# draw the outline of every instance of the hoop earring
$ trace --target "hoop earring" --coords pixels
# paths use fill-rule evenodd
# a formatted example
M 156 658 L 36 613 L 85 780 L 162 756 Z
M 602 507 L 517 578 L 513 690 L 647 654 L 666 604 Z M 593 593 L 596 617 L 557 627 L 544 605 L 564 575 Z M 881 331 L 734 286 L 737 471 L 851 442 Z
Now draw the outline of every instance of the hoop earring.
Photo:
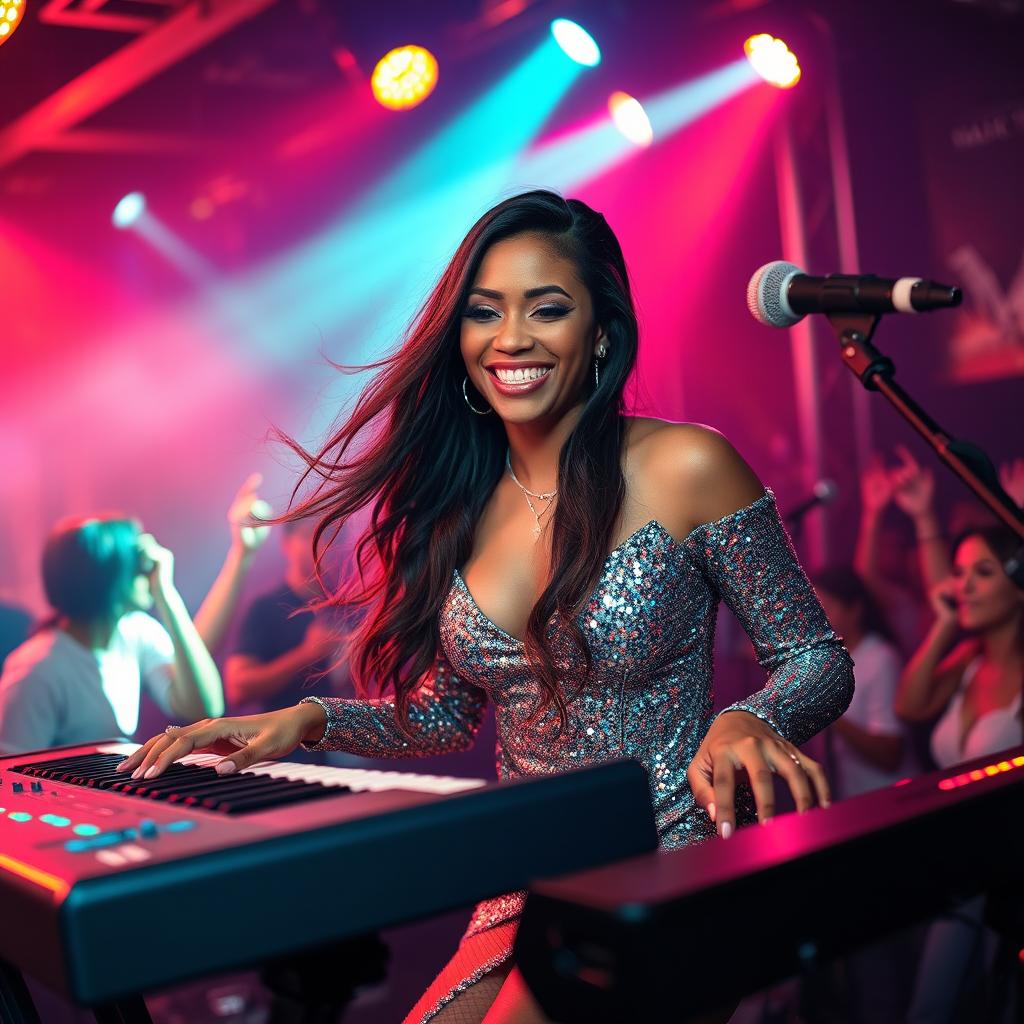
M 468 396 L 467 386 L 468 382 L 468 374 L 464 379 L 462 386 L 462 391 L 465 402 L 472 412 L 480 416 L 484 416 L 493 412 L 493 408 L 488 406 L 486 410 L 482 411 L 472 406 L 472 405 Z

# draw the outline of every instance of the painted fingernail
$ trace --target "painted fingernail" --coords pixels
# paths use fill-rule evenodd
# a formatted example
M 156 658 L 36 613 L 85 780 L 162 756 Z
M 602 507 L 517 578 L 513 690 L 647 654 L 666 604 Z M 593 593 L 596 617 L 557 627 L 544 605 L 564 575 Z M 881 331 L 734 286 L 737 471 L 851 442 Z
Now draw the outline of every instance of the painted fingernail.
M 131 778 L 133 779 L 137 779 L 141 776 L 142 772 L 142 767 L 141 765 L 133 771 Z
M 121 772 L 125 771 L 127 767 L 127 762 L 122 760 L 115 768 L 115 772 Z
M 158 765 L 154 764 L 145 772 L 144 778 L 148 779 L 154 777 L 158 773 L 159 769 Z
M 234 762 L 230 761 L 220 761 L 215 767 L 216 772 L 219 774 L 228 774 L 236 770 L 236 766 Z
M 721 837 L 724 839 L 729 839 L 733 832 L 733 825 L 728 821 L 724 821 L 721 826 Z
M 710 802 L 707 806 L 707 812 L 711 820 L 714 822 L 716 817 L 716 806 L 714 802 Z

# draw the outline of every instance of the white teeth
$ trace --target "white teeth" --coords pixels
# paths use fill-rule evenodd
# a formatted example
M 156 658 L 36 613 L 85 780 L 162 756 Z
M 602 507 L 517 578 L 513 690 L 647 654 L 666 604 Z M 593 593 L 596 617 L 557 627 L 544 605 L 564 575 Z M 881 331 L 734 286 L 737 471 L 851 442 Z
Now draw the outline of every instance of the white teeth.
M 549 372 L 550 367 L 530 367 L 525 369 L 495 369 L 495 374 L 500 381 L 507 384 L 522 383 L 528 382 L 536 380 L 545 375 Z

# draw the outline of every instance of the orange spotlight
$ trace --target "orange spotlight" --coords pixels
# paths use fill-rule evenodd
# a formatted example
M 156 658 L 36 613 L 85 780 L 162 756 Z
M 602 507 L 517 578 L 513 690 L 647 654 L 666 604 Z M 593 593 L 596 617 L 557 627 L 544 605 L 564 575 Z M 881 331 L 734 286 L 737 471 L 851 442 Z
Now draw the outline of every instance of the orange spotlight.
M 774 37 L 769 34 L 759 34 L 748 38 L 744 44 L 744 50 L 748 60 L 752 66 L 763 79 L 778 88 L 791 88 L 799 82 L 801 75 L 801 70 L 796 57 L 783 40 Z
M 608 108 L 614 123 L 621 134 L 638 147 L 649 147 L 653 140 L 653 131 L 649 118 L 640 102 L 625 92 L 617 91 L 609 97 Z
M 438 62 L 431 52 L 420 46 L 407 45 L 390 50 L 377 64 L 371 77 L 371 85 L 374 96 L 380 104 L 389 109 L 409 109 L 418 105 L 426 99 L 436 86 L 438 75 Z
M 0 44 L 8 40 L 20 23 L 23 13 L 25 0 L 0 0 Z

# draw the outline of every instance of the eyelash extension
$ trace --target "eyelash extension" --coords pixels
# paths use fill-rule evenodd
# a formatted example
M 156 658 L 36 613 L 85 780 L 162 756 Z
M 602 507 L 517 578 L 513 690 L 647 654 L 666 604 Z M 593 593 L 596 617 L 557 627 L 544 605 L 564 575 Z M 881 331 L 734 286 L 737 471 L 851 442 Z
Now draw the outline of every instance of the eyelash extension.
M 471 306 L 465 310 L 463 317 L 469 319 L 480 320 L 497 315 L 496 311 L 488 307 L 480 306 Z
M 533 315 L 540 315 L 547 319 L 559 318 L 570 313 L 574 307 L 554 303 L 539 307 Z M 466 309 L 463 315 L 464 318 L 480 321 L 487 320 L 499 315 L 495 310 L 485 306 L 471 306 Z

